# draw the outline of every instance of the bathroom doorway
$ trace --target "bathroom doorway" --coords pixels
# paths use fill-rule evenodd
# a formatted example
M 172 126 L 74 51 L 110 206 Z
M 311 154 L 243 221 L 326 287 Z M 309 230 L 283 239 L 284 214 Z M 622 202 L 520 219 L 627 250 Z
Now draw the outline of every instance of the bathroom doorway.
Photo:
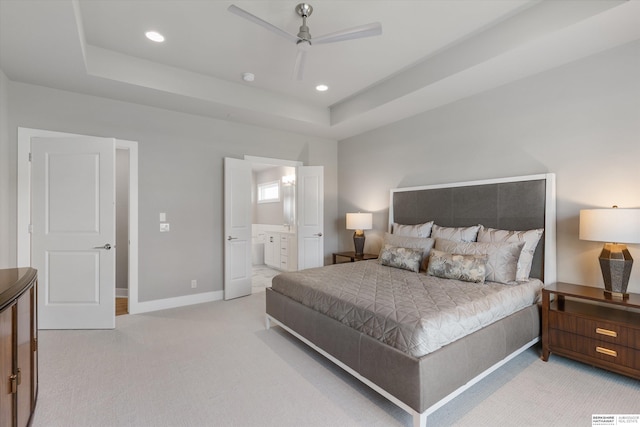
M 252 255 L 252 293 L 262 292 L 267 287 L 271 287 L 271 278 L 283 271 L 292 271 L 297 270 L 297 241 L 295 212 L 296 208 L 295 194 L 296 166 L 274 163 L 269 159 L 264 159 L 268 162 L 258 161 L 252 161 Z
M 252 294 L 252 243 L 256 243 L 258 253 L 263 247 L 264 265 L 279 271 L 291 271 L 322 266 L 324 261 L 324 166 L 304 166 L 301 162 L 245 156 L 243 160 L 225 157 L 225 191 L 224 214 L 225 248 L 224 299 L 228 300 Z M 253 227 L 253 212 L 252 199 L 258 201 L 259 192 L 261 200 L 272 203 L 279 198 L 282 203 L 276 210 L 283 212 L 279 224 L 264 224 L 266 227 Z M 277 179 L 253 188 L 252 167 L 253 163 L 295 167 L 295 176 L 280 172 Z M 287 220 L 285 220 L 285 206 L 289 206 Z M 292 197 L 285 197 L 288 188 Z

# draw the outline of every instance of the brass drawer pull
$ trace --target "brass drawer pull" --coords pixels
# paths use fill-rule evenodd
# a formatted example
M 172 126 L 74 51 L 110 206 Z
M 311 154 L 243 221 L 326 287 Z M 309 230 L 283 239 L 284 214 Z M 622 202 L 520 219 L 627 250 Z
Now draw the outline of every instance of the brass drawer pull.
M 597 352 L 614 357 L 617 357 L 617 353 L 616 351 L 601 347 L 600 348 L 599 346 L 595 348 L 596 352 Z
M 601 328 L 596 328 L 595 330 L 596 334 L 598 334 L 616 338 L 617 336 L 617 332 L 615 331 L 610 330 Z

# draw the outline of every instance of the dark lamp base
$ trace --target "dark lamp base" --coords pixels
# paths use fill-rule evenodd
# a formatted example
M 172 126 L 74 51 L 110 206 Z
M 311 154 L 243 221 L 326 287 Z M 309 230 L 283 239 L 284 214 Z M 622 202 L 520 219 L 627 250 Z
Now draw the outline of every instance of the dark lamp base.
M 365 238 L 364 232 L 360 230 L 356 230 L 354 233 L 353 237 L 355 250 L 355 255 L 358 256 L 362 256 L 364 252 L 364 248 Z
M 607 243 L 604 247 L 599 257 L 605 288 L 605 297 L 609 299 L 627 299 L 629 296 L 627 291 L 633 260 L 625 244 L 611 244 Z

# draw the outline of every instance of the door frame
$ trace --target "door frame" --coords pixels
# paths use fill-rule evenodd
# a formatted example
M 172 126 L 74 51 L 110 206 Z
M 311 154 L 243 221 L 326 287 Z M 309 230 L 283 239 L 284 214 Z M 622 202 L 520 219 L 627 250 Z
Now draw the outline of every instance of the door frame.
M 18 157 L 17 166 L 17 263 L 18 267 L 31 267 L 31 235 L 29 228 L 31 221 L 31 165 L 29 159 L 31 137 L 68 137 L 85 136 L 90 137 L 96 135 L 84 135 L 38 129 L 18 127 L 17 152 Z M 130 158 L 129 165 L 129 296 L 129 314 L 135 314 L 142 312 L 139 307 L 138 296 L 138 142 L 116 139 L 116 148 L 128 150 Z

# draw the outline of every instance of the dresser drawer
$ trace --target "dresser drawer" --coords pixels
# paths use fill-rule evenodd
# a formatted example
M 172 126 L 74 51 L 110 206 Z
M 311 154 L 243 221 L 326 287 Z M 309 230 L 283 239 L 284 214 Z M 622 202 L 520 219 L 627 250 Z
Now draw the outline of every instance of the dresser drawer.
M 605 361 L 634 369 L 640 369 L 640 351 L 635 349 L 611 343 L 605 341 L 588 338 L 575 334 L 554 329 L 550 329 L 550 346 L 571 351 L 591 358 Z
M 636 329 L 629 333 L 629 335 L 628 346 L 632 348 L 640 350 L 640 329 Z
M 638 334 L 638 331 L 619 324 L 614 323 L 603 320 L 586 318 L 572 315 L 564 312 L 554 311 L 550 311 L 550 327 L 561 330 L 577 334 L 585 337 L 603 341 L 609 343 L 625 346 L 634 347 L 634 341 L 637 345 L 637 339 L 634 339 L 634 334 Z

